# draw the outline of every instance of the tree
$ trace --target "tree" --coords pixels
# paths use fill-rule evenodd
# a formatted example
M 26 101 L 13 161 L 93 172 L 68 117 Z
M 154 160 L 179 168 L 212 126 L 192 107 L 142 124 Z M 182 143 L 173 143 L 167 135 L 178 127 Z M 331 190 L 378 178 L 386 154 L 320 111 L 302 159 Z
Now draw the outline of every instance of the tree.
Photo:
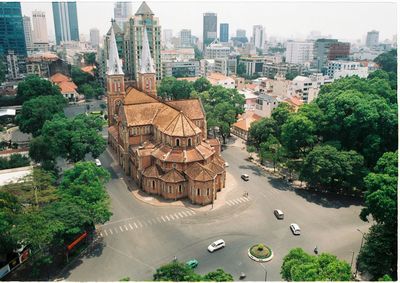
M 210 118 L 217 122 L 216 123 L 216 124 L 223 139 L 223 143 L 225 144 L 226 143 L 226 139 L 230 134 L 230 130 L 231 126 L 236 120 L 236 116 L 235 107 L 230 104 L 227 102 L 224 103 L 221 103 L 216 105 L 214 111 L 211 113 Z
M 208 91 L 211 87 L 211 83 L 204 77 L 200 77 L 200 78 L 196 80 L 193 84 L 194 90 L 199 93 L 206 91 Z
M 82 87 L 79 88 L 79 92 L 83 94 L 85 94 L 84 95 L 86 99 L 90 99 L 94 97 L 96 94 L 95 90 L 91 84 L 86 83 L 80 86 Z
M 194 272 L 190 267 L 183 263 L 176 261 L 174 261 L 170 263 L 162 266 L 156 270 L 156 272 L 153 276 L 153 280 L 156 281 L 173 281 L 177 282 L 182 281 L 189 281 L 188 279 L 194 276 Z M 197 280 L 192 280 L 195 281 Z
M 33 136 L 38 136 L 44 124 L 47 120 L 51 120 L 55 114 L 63 115 L 63 108 L 66 104 L 66 101 L 64 97 L 60 95 L 55 95 L 51 96 L 41 96 L 33 98 L 23 103 L 21 112 L 16 117 L 16 121 L 21 131 L 25 133 L 32 133 Z
M 363 167 L 364 162 L 363 157 L 354 151 L 338 151 L 335 147 L 328 145 L 322 145 L 314 148 L 306 157 L 300 172 L 300 179 L 306 181 L 311 187 L 339 191 L 351 191 L 355 188 L 361 189 L 363 184 L 362 181 L 365 175 L 365 171 Z
M 316 256 L 309 255 L 300 248 L 297 248 L 290 250 L 289 254 L 284 257 L 281 269 L 281 274 L 284 280 L 291 281 L 351 281 L 351 270 L 350 266 L 347 262 L 339 260 L 336 256 L 326 253 Z
M 60 96 L 61 93 L 58 87 L 54 85 L 49 81 L 41 78 L 35 75 L 32 75 L 27 77 L 22 81 L 18 84 L 17 93 L 17 98 L 20 103 L 22 103 L 30 99 L 41 96 Z
M 277 107 L 273 110 L 271 116 L 272 118 L 275 122 L 275 135 L 282 143 L 280 135 L 281 137 L 282 126 L 285 124 L 291 113 L 295 112 L 293 108 L 290 104 L 286 103 L 279 103 Z
M 73 66 L 71 70 L 71 76 L 72 80 L 78 87 L 79 89 L 83 84 L 94 82 L 95 79 L 94 76 L 88 73 L 84 72 L 78 67 Z
M 174 77 L 167 77 L 163 78 L 160 84 L 157 89 L 157 94 L 161 97 L 167 99 L 174 99 L 172 100 L 181 99 L 185 99 L 189 98 L 191 93 L 194 89 L 193 90 L 193 85 L 189 82 L 185 80 L 178 80 Z
M 277 128 L 275 120 L 271 118 L 263 118 L 259 120 L 254 122 L 250 125 L 249 134 L 249 139 L 256 148 L 260 148 L 261 143 L 267 141 L 270 136 L 274 136 L 276 132 L 276 128 Z
M 96 61 L 96 53 L 94 52 L 87 52 L 89 53 L 84 53 L 84 60 L 86 65 L 95 65 Z
M 285 153 L 284 149 L 276 137 L 272 135 L 270 135 L 266 141 L 260 144 L 260 154 L 261 160 L 268 160 L 272 161 L 274 170 L 275 172 L 276 166 L 284 160 Z
M 226 273 L 223 269 L 219 268 L 215 271 L 213 271 L 206 274 L 203 278 L 204 281 L 223 282 L 234 281 L 234 279 L 232 275 L 228 273 Z
M 241 62 L 241 63 L 238 64 L 237 69 L 237 74 L 240 76 L 242 76 L 246 74 L 246 66 L 245 64 Z
M 11 252 L 16 248 L 17 244 L 17 239 L 13 230 L 13 227 L 15 227 L 17 215 L 21 211 L 22 207 L 16 196 L 13 195 L 8 192 L 4 191 L 0 191 L 0 244 L 0 258 L 4 255 L 6 255 Z
M 397 73 L 397 49 L 393 49 L 389 51 L 381 54 L 374 59 L 374 62 L 378 64 L 384 71 L 388 72 L 392 72 Z
M 294 71 L 289 72 L 288 71 L 285 75 L 286 80 L 292 80 L 296 77 L 300 75 L 298 71 L 292 70 Z
M 12 154 L 8 157 L 10 158 L 4 157 L 0 157 L 0 170 L 7 169 L 16 168 L 20 167 L 27 166 L 31 163 L 30 162 L 29 158 L 20 154 Z

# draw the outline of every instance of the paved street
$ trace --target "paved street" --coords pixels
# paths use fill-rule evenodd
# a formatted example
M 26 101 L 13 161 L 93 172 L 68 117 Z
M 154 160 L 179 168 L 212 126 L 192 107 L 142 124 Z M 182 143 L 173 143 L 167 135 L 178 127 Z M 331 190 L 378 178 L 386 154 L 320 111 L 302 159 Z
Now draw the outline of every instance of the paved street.
M 361 235 L 356 229 L 366 232 L 370 224 L 361 221 L 358 216 L 362 207 L 354 201 L 345 198 L 320 196 L 314 193 L 292 188 L 261 171 L 257 166 L 244 160 L 249 155 L 238 147 L 232 146 L 223 151 L 223 156 L 230 165 L 227 170 L 232 186 L 227 194 L 225 205 L 215 210 L 199 211 L 190 207 L 169 206 L 165 207 L 154 206 L 136 199 L 128 189 L 122 178 L 123 174 L 106 151 L 100 158 L 101 162 L 112 174 L 112 180 L 106 185 L 111 198 L 113 216 L 109 222 L 98 228 L 100 237 L 99 244 L 94 247 L 89 254 L 73 262 L 63 277 L 71 281 L 116 281 L 127 276 L 134 280 L 151 280 L 155 269 L 177 257 L 180 262 L 195 258 L 200 262 L 195 271 L 203 274 L 220 267 L 230 273 L 238 280 L 240 272 L 246 272 L 246 280 L 263 281 L 266 274 L 262 266 L 248 258 L 247 253 L 249 246 L 261 242 L 271 247 L 274 253 L 274 258 L 263 266 L 268 270 L 268 281 L 281 280 L 280 271 L 282 259 L 292 247 L 301 247 L 311 254 L 316 244 L 321 252 L 329 252 L 350 263 L 353 251 L 357 254 L 360 247 Z M 226 243 L 226 248 L 212 253 L 207 252 L 207 247 L 212 241 L 223 238 Z M 298 223 L 302 230 L 301 236 L 293 236 L 289 228 L 290 223 Z M 285 214 L 285 220 L 277 220 L 273 214 L 275 208 L 281 209 Z M 245 172 L 251 177 L 248 182 L 242 181 L 239 176 Z M 249 192 L 249 198 L 243 197 L 245 191 Z

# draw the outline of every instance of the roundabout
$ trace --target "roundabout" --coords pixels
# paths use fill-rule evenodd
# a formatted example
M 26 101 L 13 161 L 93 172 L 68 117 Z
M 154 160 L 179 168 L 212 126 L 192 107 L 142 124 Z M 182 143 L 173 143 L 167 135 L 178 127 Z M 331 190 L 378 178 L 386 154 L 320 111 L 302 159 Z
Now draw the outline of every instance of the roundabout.
M 257 262 L 266 262 L 270 261 L 273 257 L 273 253 L 272 249 L 265 245 L 260 243 L 261 244 L 256 244 L 252 246 L 248 249 L 248 256 L 253 260 Z

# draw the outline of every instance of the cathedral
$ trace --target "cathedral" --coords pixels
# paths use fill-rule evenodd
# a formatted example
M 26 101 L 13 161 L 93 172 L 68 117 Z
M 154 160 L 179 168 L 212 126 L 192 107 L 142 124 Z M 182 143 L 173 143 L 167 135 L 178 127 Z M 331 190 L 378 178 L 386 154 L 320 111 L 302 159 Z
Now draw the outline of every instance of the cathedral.
M 217 193 L 225 187 L 226 174 L 225 169 L 225 163 L 220 154 L 220 142 L 216 139 L 207 139 L 207 128 L 205 112 L 200 99 L 192 99 L 169 101 L 165 101 L 157 97 L 156 84 L 156 72 L 150 50 L 147 29 L 142 29 L 142 47 L 137 81 L 134 86 L 125 87 L 124 73 L 122 67 L 122 61 L 119 57 L 113 27 L 109 44 L 109 57 L 107 63 L 107 71 L 108 131 L 108 143 L 115 153 L 121 167 L 136 183 L 140 189 L 150 194 L 158 195 L 169 200 L 188 198 L 193 204 L 206 205 L 212 203 L 217 199 Z

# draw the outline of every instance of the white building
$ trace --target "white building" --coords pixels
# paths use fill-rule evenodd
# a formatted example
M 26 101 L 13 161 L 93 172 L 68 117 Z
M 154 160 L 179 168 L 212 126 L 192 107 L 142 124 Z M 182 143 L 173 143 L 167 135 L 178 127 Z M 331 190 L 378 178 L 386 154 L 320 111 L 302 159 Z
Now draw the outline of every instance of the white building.
M 252 42 L 256 48 L 263 49 L 266 39 L 265 28 L 261 25 L 254 25 L 253 27 L 253 31 Z
M 260 94 L 258 98 L 256 99 L 255 110 L 255 114 L 256 114 L 262 117 L 271 117 L 272 112 L 278 105 L 278 100 L 274 97 L 271 96 L 267 94 Z
M 36 43 L 48 43 L 48 34 L 46 18 L 45 12 L 36 10 L 32 12 L 33 30 L 33 42 Z
M 129 2 L 116 2 L 114 5 L 114 18 L 116 22 L 121 29 L 122 30 L 124 30 L 124 24 L 128 22 L 130 17 L 132 16 L 132 4 Z
M 188 77 L 198 77 L 200 73 L 199 68 L 199 61 L 164 61 L 163 63 L 162 61 L 163 73 L 163 77 L 165 77 L 172 76 L 177 78 Z
M 177 49 L 161 50 L 160 52 L 161 56 L 161 60 L 162 62 L 169 61 L 190 61 L 195 59 L 195 53 L 193 48 L 179 48 Z
M 33 41 L 32 28 L 31 24 L 30 17 L 26 16 L 23 16 L 23 20 L 24 34 L 27 50 L 30 51 L 33 47 Z
M 288 96 L 292 97 L 296 96 L 300 97 L 303 103 L 309 103 L 316 98 L 322 85 L 333 81 L 327 77 L 322 75 L 322 73 L 318 73 L 309 76 L 309 77 L 302 76 L 298 76 L 292 80 L 288 90 Z
M 180 31 L 180 46 L 183 47 L 190 47 L 191 45 L 192 36 L 191 35 L 191 30 L 189 29 L 184 29 Z
M 225 87 L 223 88 L 234 89 L 235 87 L 235 80 L 232 78 L 219 73 L 209 73 L 206 77 L 210 83 L 214 86 L 215 86 L 219 85 Z
M 218 39 L 215 39 L 211 44 L 206 47 L 205 58 L 208 59 L 224 58 L 228 58 L 230 53 L 230 47 L 224 45 L 220 43 Z
M 100 38 L 99 30 L 97 28 L 93 28 L 91 29 L 90 30 L 90 43 L 93 48 L 97 48 L 99 46 Z
M 368 76 L 368 67 L 362 67 L 360 63 L 361 62 L 347 61 L 329 61 L 328 63 L 327 70 L 327 74 L 330 78 L 334 79 L 338 79 L 343 77 L 356 75 L 360 77 L 361 78 L 367 78 Z
M 207 76 L 208 73 L 214 72 L 215 66 L 215 59 L 201 59 L 200 62 L 200 75 L 203 76 Z
M 367 33 L 366 42 L 366 46 L 369 47 L 373 47 L 378 45 L 379 43 L 379 32 L 375 30 L 374 30 Z
M 7 76 L 8 80 L 15 80 L 21 78 L 21 75 L 19 69 L 18 62 L 18 58 L 16 54 L 15 54 L 13 50 L 9 50 L 7 56 L 6 55 L 7 67 Z
M 303 65 L 308 62 L 312 62 L 313 60 L 313 46 L 314 46 L 313 42 L 300 42 L 290 41 L 286 43 L 286 50 L 285 55 L 287 64 L 288 63 L 297 64 L 301 64 Z
M 231 75 L 236 74 L 237 70 L 237 61 L 236 59 L 218 58 L 216 59 L 214 59 L 215 64 L 214 67 L 214 72 L 220 73 L 227 76 Z
M 172 29 L 165 29 L 163 30 L 162 31 L 162 44 L 163 46 L 167 46 L 167 45 L 171 44 L 172 36 L 173 38 L 173 33 Z

